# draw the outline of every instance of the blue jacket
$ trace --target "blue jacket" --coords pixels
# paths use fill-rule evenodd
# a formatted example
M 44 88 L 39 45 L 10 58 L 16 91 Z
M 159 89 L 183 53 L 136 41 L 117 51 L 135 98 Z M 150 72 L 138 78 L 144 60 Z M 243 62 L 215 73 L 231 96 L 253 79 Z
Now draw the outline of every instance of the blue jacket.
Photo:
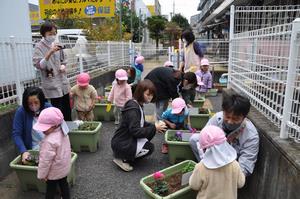
M 143 64 L 135 64 L 136 69 L 140 70 L 141 74 L 143 72 L 144 68 Z
M 13 129 L 12 136 L 17 147 L 20 153 L 26 152 L 27 150 L 32 149 L 32 128 L 33 118 L 33 114 L 26 112 L 22 105 L 17 110 L 14 117 L 13 125 Z M 51 106 L 51 104 L 46 102 L 44 108 L 52 107 Z
M 185 120 L 188 116 L 189 112 L 187 108 L 185 108 L 184 114 L 180 115 L 173 114 L 171 113 L 172 109 L 170 108 L 168 108 L 164 113 L 163 111 L 162 118 L 162 119 L 167 120 L 175 124 L 177 125 L 175 126 L 179 126 L 183 124 Z

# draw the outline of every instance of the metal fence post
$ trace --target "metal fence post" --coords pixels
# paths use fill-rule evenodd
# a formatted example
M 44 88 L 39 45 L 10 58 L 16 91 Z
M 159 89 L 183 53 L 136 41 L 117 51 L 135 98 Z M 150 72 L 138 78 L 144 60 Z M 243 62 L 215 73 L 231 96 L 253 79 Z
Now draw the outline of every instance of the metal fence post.
M 287 122 L 289 121 L 291 113 L 292 103 L 294 93 L 294 89 L 293 87 L 295 83 L 297 62 L 298 51 L 297 44 L 297 35 L 300 31 L 300 18 L 298 18 L 293 21 L 292 27 L 292 31 L 290 43 L 288 67 L 287 77 L 287 81 L 286 85 L 283 110 L 282 120 L 280 132 L 280 138 L 284 139 L 288 139 Z
M 125 59 L 124 46 L 124 42 L 123 40 L 121 44 L 122 46 L 122 66 L 125 66 Z
M 80 73 L 83 73 L 84 72 L 83 65 L 82 50 L 82 44 L 83 43 L 79 42 L 79 61 Z
M 232 73 L 231 75 L 233 60 L 232 62 L 233 52 L 232 54 L 233 49 L 234 33 L 234 19 L 235 9 L 234 5 L 231 5 L 230 12 L 230 27 L 229 44 L 229 52 L 228 69 L 228 79 L 227 88 L 230 88 L 231 77 Z
M 133 45 L 132 40 L 129 40 L 129 52 L 130 66 L 133 66 Z
M 21 105 L 22 103 L 22 96 L 23 90 L 21 86 L 20 76 L 20 72 L 19 67 L 17 63 L 17 48 L 15 38 L 14 36 L 10 36 L 10 44 L 12 56 L 12 66 L 10 66 L 14 69 L 16 80 L 16 87 L 17 101 L 18 105 Z
M 111 61 L 110 56 L 111 58 L 110 53 L 111 55 L 110 46 L 110 41 L 107 41 L 107 50 L 108 58 L 107 56 L 108 60 L 108 67 L 112 66 L 111 65 Z
M 168 47 L 168 60 L 171 61 L 171 47 Z
M 180 38 L 178 42 L 179 43 L 178 47 L 179 55 L 179 62 L 181 62 L 182 60 L 182 41 Z M 180 64 L 181 63 L 179 63 L 179 64 Z

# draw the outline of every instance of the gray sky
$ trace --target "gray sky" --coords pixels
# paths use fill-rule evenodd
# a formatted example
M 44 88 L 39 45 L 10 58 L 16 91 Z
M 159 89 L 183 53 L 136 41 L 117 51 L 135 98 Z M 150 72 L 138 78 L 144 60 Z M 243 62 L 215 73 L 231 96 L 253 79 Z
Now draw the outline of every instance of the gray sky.
M 165 14 L 169 15 L 173 10 L 173 1 L 175 2 L 175 13 L 179 13 L 186 17 L 189 21 L 191 16 L 196 14 L 200 12 L 198 11 L 197 10 L 198 5 L 200 1 L 200 0 L 159 0 L 159 1 L 161 5 L 161 11 L 163 15 Z
M 180 13 L 184 16 L 185 16 L 189 21 L 191 16 L 196 14 L 200 12 L 197 11 L 197 7 L 200 1 L 200 0 L 159 0 L 159 1 L 161 5 L 161 11 L 163 15 L 169 15 L 173 10 L 173 1 L 175 2 L 175 13 Z M 31 3 L 38 4 L 38 0 L 27 0 Z M 146 2 L 150 0 L 148 0 L 143 1 Z

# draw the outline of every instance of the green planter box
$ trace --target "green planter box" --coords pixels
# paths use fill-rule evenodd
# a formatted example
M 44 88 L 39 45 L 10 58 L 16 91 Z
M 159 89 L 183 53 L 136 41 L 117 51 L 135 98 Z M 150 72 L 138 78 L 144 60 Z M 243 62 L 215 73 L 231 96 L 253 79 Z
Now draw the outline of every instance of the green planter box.
M 201 97 L 200 99 L 196 100 L 194 100 L 194 102 L 192 104 L 193 107 L 202 108 L 203 106 L 205 101 L 205 97 Z
M 196 130 L 201 130 L 205 126 L 208 121 L 210 117 L 211 112 L 210 111 L 209 109 L 204 109 L 208 111 L 208 114 L 199 114 L 199 109 L 197 108 L 191 108 L 189 109 L 190 111 L 189 115 L 191 124 L 192 127 L 198 129 Z
M 106 112 L 107 103 L 97 103 L 95 104 L 94 113 L 94 120 L 97 121 L 114 121 L 114 115 L 113 111 L 114 109 L 114 105 L 112 104 L 111 110 L 108 112 Z
M 218 90 L 219 89 L 209 89 L 207 93 L 206 92 L 205 96 L 210 97 L 212 97 L 217 96 Z
M 74 130 L 70 131 L 68 135 L 69 135 L 72 150 L 76 152 L 88 151 L 91 152 L 96 152 L 99 145 L 101 128 L 102 124 L 101 122 L 83 122 L 86 123 L 98 124 L 97 128 L 96 129 L 92 131 L 88 131 Z
M 40 181 L 37 177 L 37 171 L 38 167 L 36 166 L 32 166 L 20 165 L 17 163 L 21 162 L 21 156 L 19 155 L 10 163 L 10 167 L 14 170 L 15 170 L 17 175 L 20 182 L 21 188 L 24 191 L 33 190 L 37 190 L 38 192 L 45 193 L 46 191 L 46 183 L 41 180 Z M 68 174 L 67 178 L 68 182 L 71 186 L 75 185 L 75 177 L 76 179 L 75 170 L 75 162 L 77 158 L 77 154 L 72 152 L 71 167 L 70 173 Z M 29 150 L 30 153 L 38 153 L 38 151 L 35 151 Z
M 151 189 L 147 184 L 150 183 L 154 182 L 154 179 L 152 174 L 150 175 L 145 177 L 140 180 L 140 185 L 144 191 L 145 194 L 147 198 L 164 199 L 192 199 L 196 198 L 197 194 L 197 192 L 193 190 L 192 190 L 190 186 L 188 186 L 173 193 L 167 196 L 163 197 L 153 193 Z M 167 168 L 160 171 L 161 172 L 167 177 L 179 172 L 182 171 L 185 166 L 189 164 L 196 164 L 196 163 L 190 160 L 187 160 Z
M 171 138 L 175 136 L 175 135 L 178 130 L 167 130 L 165 134 L 165 141 L 168 145 L 168 152 L 169 160 L 170 164 L 174 164 L 177 162 L 185 160 L 196 160 L 189 143 L 188 141 L 184 142 L 185 141 L 172 141 Z M 188 130 L 181 130 L 181 132 L 188 133 L 192 135 Z

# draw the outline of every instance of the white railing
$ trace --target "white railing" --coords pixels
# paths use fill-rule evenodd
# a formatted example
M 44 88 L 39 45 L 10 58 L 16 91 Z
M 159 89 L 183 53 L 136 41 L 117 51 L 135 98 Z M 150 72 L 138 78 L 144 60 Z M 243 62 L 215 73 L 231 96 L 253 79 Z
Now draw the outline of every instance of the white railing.
M 242 12 L 247 13 L 246 9 L 239 8 L 235 13 L 233 5 L 231 11 L 230 45 L 229 56 L 229 87 L 248 96 L 253 106 L 264 115 L 280 129 L 280 138 L 292 137 L 295 141 L 300 142 L 300 118 L 299 114 L 300 106 L 300 54 L 300 20 L 299 18 L 290 23 L 281 24 L 281 18 L 274 18 L 272 22 L 277 25 L 256 29 L 261 25 L 257 24 L 249 24 L 248 28 L 232 23 L 237 20 L 231 15 Z M 269 16 L 272 11 L 270 8 L 263 7 L 268 13 L 263 14 L 261 10 L 259 15 Z M 252 22 L 251 14 L 255 17 L 255 13 L 249 13 L 247 20 Z M 248 10 L 255 10 L 252 6 Z M 277 13 L 278 9 L 273 12 Z M 261 24 L 262 27 L 267 25 Z M 239 28 L 238 31 L 234 28 Z M 287 11 L 281 12 L 288 13 Z
M 32 58 L 35 43 L 23 39 L 11 37 L 11 38 L 0 40 L 0 67 L 1 71 L 0 76 L 0 109 L 6 106 L 9 106 L 13 104 L 20 104 L 22 99 L 22 94 L 24 89 L 31 86 L 40 86 L 39 71 L 33 67 Z M 137 54 L 132 49 L 134 45 L 130 42 L 114 42 L 110 41 L 100 42 L 82 42 L 84 43 L 77 42 L 63 41 L 59 43 L 65 46 L 64 52 L 67 62 L 66 66 L 67 68 L 67 75 L 72 85 L 75 81 L 75 76 L 81 72 L 89 72 L 91 76 L 98 73 L 100 71 L 104 71 L 113 70 L 119 67 L 130 66 L 132 61 L 133 54 Z

